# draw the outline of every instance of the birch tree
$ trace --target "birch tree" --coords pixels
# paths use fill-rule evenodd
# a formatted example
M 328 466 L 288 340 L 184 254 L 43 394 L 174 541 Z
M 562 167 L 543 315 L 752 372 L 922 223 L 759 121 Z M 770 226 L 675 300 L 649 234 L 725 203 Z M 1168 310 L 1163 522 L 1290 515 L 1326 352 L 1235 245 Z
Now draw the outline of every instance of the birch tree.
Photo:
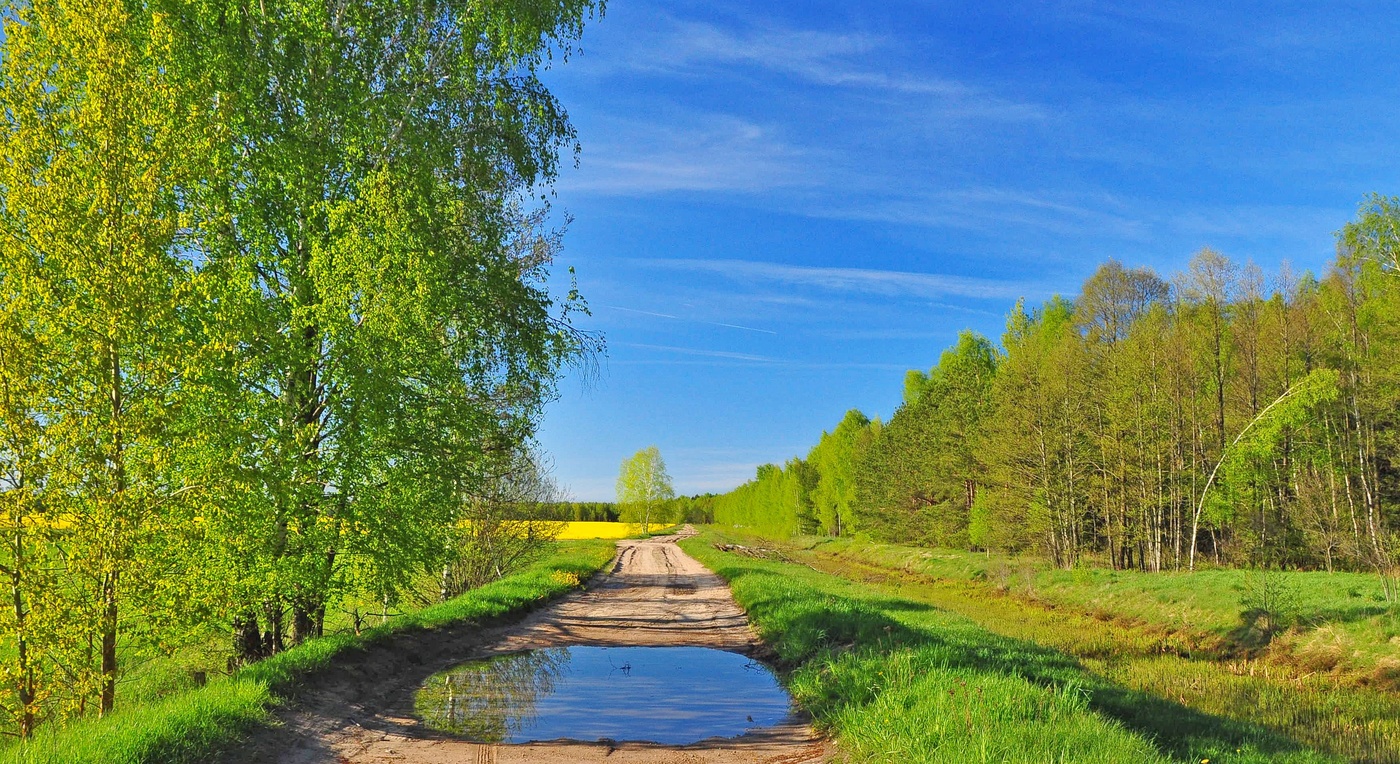
M 823 532 L 829 535 L 839 536 L 851 533 L 856 488 L 857 444 L 860 434 L 870 426 L 870 419 L 858 410 L 851 409 L 830 433 L 823 432 L 816 446 L 810 451 L 807 460 L 817 471 L 817 484 L 812 494 L 818 521 Z
M 0 246 L 9 309 L 30 311 L 17 330 L 28 338 L 7 352 L 37 353 L 42 371 L 8 358 L 7 431 L 16 435 L 42 421 L 42 445 L 21 436 L 11 441 L 20 466 L 7 492 L 12 507 L 38 506 L 63 563 L 70 630 L 92 641 L 95 663 L 73 662 L 68 679 L 81 709 L 91 689 L 103 714 L 114 707 L 118 667 L 118 643 L 129 610 L 141 610 L 139 621 L 157 621 L 181 599 L 163 597 L 166 566 L 152 563 L 154 553 L 177 534 L 189 489 L 176 463 L 184 437 L 177 420 L 189 391 L 182 383 L 199 360 L 189 325 L 197 268 L 187 191 L 199 181 L 204 148 L 203 111 L 193 92 L 167 67 L 175 33 L 168 16 L 138 4 L 77 0 L 16 5 L 6 12 L 0 140 L 0 189 L 5 237 Z M 32 592 L 27 601 L 16 586 L 16 619 L 31 625 L 42 602 L 58 608 L 57 599 Z M 11 547 L 16 570 L 28 553 L 22 540 Z M 20 686 L 21 707 L 33 706 L 34 690 Z M 32 730 L 32 714 L 25 710 L 19 726 Z M 15 531 L 36 526 L 16 516 Z M 20 665 L 16 672 L 28 678 L 31 668 Z
M 644 531 L 648 530 L 654 514 L 676 496 L 664 461 L 658 448 L 653 445 L 642 449 L 622 462 L 616 485 L 617 500 L 624 522 L 640 522 Z
M 218 212 L 212 263 L 242 291 L 230 299 L 227 345 L 238 348 L 219 371 L 234 380 L 250 491 L 257 500 L 220 522 L 238 556 L 226 564 L 246 586 L 244 608 L 233 616 L 244 646 L 266 653 L 322 632 L 326 606 L 355 584 L 356 572 L 376 568 L 406 576 L 420 566 L 438 564 L 446 551 L 443 533 L 494 455 L 511 453 L 530 432 L 560 366 L 593 344 L 568 323 L 574 302 L 555 303 L 543 281 L 560 242 L 539 199 L 575 138 L 565 112 L 538 77 L 555 53 L 565 53 L 599 3 L 576 0 L 546 6 L 462 1 L 331 3 L 308 0 L 214 0 L 199 6 L 182 56 L 190 68 L 212 75 L 209 90 L 229 136 L 210 203 Z

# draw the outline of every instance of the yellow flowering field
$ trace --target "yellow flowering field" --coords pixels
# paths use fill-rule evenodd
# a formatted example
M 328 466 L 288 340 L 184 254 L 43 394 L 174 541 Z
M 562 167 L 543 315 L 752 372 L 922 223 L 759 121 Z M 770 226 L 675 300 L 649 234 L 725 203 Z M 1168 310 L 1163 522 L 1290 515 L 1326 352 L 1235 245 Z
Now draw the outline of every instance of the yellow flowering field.
M 637 523 L 607 522 L 565 522 L 564 529 L 557 538 L 561 540 L 606 539 L 616 539 L 639 535 L 643 524 Z M 655 532 L 671 526 L 669 524 L 651 523 L 648 531 Z

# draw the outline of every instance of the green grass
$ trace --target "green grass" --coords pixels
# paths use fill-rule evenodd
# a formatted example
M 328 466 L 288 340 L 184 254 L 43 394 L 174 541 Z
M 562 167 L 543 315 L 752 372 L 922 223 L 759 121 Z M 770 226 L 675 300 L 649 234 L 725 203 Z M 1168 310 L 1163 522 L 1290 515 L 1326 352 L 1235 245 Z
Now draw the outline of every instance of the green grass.
M 1028 639 L 994 633 L 970 618 L 904 594 L 896 587 L 859 583 L 778 559 L 760 559 L 717 551 L 710 545 L 721 537 L 712 531 L 682 544 L 693 555 L 731 582 L 736 598 L 789 672 L 788 683 L 796 698 L 836 739 L 850 761 L 901 762 L 1202 762 L 1318 762 L 1342 760 L 1310 749 L 1287 735 L 1249 721 L 1211 714 L 1096 673 L 1081 658 Z
M 171 764 L 208 761 L 216 751 L 239 741 L 248 731 L 271 720 L 270 709 L 292 695 L 303 678 L 330 665 L 348 650 L 366 647 L 409 629 L 429 629 L 466 622 L 485 622 L 517 615 L 569 590 L 607 565 L 614 555 L 614 543 L 607 541 L 561 542 L 554 554 L 522 571 L 448 601 L 400 617 L 390 623 L 365 630 L 362 634 L 335 634 L 316 639 L 196 689 L 177 693 L 149 703 L 132 705 L 105 719 L 82 719 L 61 728 L 43 729 L 30 741 L 0 749 L 0 764 Z
M 206 624 L 182 635 L 162 634 L 161 642 L 176 646 L 168 652 L 155 652 L 147 645 L 139 647 L 125 640 L 119 644 L 119 670 L 116 704 L 122 709 L 144 705 L 199 688 L 198 674 L 213 679 L 227 674 L 231 638 L 221 624 Z M 338 607 L 327 612 L 324 627 L 326 636 L 355 634 L 355 612 L 359 615 L 362 630 L 396 623 L 407 615 L 436 603 L 440 580 L 435 572 L 421 571 L 397 601 L 386 604 L 378 598 L 365 593 L 351 593 L 341 600 Z M 0 749 L 15 734 L 16 727 L 11 718 L 0 720 Z M 0 656 L 12 660 L 14 648 L 13 640 L 0 635 Z M 575 539 L 564 542 L 570 544 L 594 539 Z
M 827 559 L 848 560 L 950 581 L 973 582 L 1023 599 L 1129 623 L 1153 626 L 1189 650 L 1267 658 L 1275 664 L 1294 664 L 1312 672 L 1328 672 L 1355 683 L 1400 689 L 1400 608 L 1385 601 L 1377 576 L 1361 573 L 1292 572 L 1271 573 L 1283 597 L 1285 630 L 1271 641 L 1259 634 L 1246 616 L 1265 574 L 1247 570 L 1205 569 L 1194 573 L 1121 571 L 1099 568 L 1060 570 L 1036 560 L 1016 559 L 952 550 L 892 546 L 849 539 L 800 539 L 796 545 Z

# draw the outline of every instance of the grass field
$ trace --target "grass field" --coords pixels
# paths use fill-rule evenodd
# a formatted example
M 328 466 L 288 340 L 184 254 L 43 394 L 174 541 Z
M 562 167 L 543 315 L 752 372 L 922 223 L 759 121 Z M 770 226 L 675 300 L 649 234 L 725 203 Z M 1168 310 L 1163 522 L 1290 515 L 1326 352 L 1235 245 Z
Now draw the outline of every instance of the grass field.
M 345 651 L 370 644 L 407 629 L 426 629 L 464 621 L 486 621 L 508 617 L 533 608 L 573 588 L 608 564 L 615 554 L 614 544 L 601 541 L 577 541 L 560 544 L 555 553 L 521 572 L 469 592 L 450 601 L 398 616 L 386 624 L 365 630 L 362 634 L 340 633 L 316 639 L 196 689 L 181 691 L 147 703 L 129 703 L 107 719 L 84 719 L 61 728 L 42 728 L 32 741 L 0 749 L 0 764 L 177 764 L 209 761 L 217 750 L 238 740 L 250 728 L 268 722 L 270 707 L 283 700 L 302 676 L 327 666 Z
M 1068 605 L 1049 607 L 1001 593 L 970 570 L 955 581 L 863 561 L 860 546 L 842 542 L 839 556 L 785 545 L 772 553 L 790 563 L 722 555 L 702 543 L 696 555 L 740 573 L 735 593 L 746 591 L 740 580 L 759 566 L 778 565 L 793 578 L 820 577 L 827 596 L 844 587 L 859 594 L 841 599 L 871 608 L 903 627 L 920 630 L 943 648 L 956 648 L 957 661 L 975 660 L 980 644 L 997 656 L 996 672 L 1017 674 L 1042 687 L 1063 687 L 1070 683 L 1087 693 L 1089 711 L 1151 741 L 1161 754 L 1174 761 L 1327 761 L 1400 762 L 1400 700 L 1394 693 L 1340 684 L 1333 678 L 1254 660 L 1217 658 L 1207 651 L 1193 657 L 1193 637 L 1149 624 L 1076 611 Z M 844 741 L 869 739 L 881 725 L 864 716 L 859 702 L 852 711 L 849 696 L 830 724 Z M 890 749 L 912 753 L 917 761 L 932 743 L 914 740 L 938 720 L 938 713 L 915 704 L 908 707 L 913 738 L 889 740 Z M 882 659 L 899 666 L 908 660 L 899 649 L 884 649 L 885 657 L 869 658 L 878 673 Z M 1001 754 L 1005 760 L 1033 760 L 1037 754 L 1013 748 Z M 764 629 L 764 587 L 760 587 L 754 617 Z M 971 566 L 973 561 L 954 555 L 934 565 Z M 740 538 L 738 544 L 773 548 L 772 542 Z M 999 729 L 998 735 L 1019 736 L 1014 722 Z M 952 754 L 932 753 L 930 761 L 956 761 Z M 769 637 L 784 640 L 788 626 Z M 824 577 L 807 565 L 839 575 Z M 866 756 L 866 743 L 857 743 L 857 751 Z M 894 554 L 887 547 L 874 556 Z M 1071 755 L 1067 760 L 1096 760 Z
M 1182 649 L 1221 656 L 1259 658 L 1272 666 L 1293 665 L 1309 672 L 1329 674 L 1346 683 L 1400 690 L 1400 607 L 1386 601 L 1378 577 L 1366 573 L 1266 572 L 1230 569 L 1153 573 L 1087 568 L 1066 571 L 1032 560 L 1018 560 L 959 551 L 885 545 L 841 539 L 804 539 L 795 545 L 831 562 L 846 561 L 917 574 L 949 582 L 965 582 L 975 591 L 995 591 L 1024 601 L 1091 614 L 1100 619 L 1157 628 Z

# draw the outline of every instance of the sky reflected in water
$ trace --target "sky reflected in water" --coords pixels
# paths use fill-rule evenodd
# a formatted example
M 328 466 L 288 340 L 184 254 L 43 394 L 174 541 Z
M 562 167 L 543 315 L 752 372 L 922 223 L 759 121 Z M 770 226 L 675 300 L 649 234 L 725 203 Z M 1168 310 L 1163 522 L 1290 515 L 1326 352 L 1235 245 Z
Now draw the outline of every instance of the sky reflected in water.
M 733 737 L 752 729 L 777 725 L 791 713 L 790 699 L 769 668 L 742 655 L 714 649 L 691 647 L 575 647 L 535 650 L 466 663 L 431 677 L 416 695 L 416 711 L 429 727 L 479 742 L 516 743 L 554 739 L 640 741 L 679 745 L 714 737 Z

